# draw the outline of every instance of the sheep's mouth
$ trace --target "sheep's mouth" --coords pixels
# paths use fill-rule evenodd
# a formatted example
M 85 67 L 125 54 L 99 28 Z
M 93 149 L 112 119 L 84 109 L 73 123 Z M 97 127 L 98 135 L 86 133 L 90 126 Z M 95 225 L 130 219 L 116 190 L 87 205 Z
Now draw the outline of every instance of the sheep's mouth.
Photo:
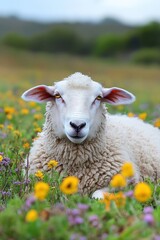
M 69 136 L 72 138 L 76 139 L 80 139 L 84 137 L 85 136 Z

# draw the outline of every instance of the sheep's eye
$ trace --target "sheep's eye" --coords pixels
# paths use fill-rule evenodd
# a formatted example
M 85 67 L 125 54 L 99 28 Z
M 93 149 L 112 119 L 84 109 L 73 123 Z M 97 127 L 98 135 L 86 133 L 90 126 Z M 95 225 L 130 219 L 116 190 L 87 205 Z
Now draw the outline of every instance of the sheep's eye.
M 100 101 L 102 98 L 100 95 L 96 97 L 96 100 Z
M 57 99 L 61 98 L 61 95 L 58 93 L 53 96 Z

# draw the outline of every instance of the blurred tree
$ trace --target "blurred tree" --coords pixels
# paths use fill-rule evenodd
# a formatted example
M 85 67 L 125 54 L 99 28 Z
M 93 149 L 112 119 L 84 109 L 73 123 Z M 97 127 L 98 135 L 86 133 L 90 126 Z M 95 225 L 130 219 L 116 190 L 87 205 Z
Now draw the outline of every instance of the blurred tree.
M 30 40 L 30 49 L 34 51 L 44 51 L 58 53 L 56 52 L 65 53 L 75 53 L 80 52 L 82 44 L 82 40 L 71 30 L 67 30 L 62 28 L 59 28 L 55 29 L 46 33 L 33 37 Z
M 2 39 L 2 41 L 5 45 L 13 47 L 19 49 L 27 49 L 29 45 L 29 39 L 20 35 L 19 35 L 15 33 L 11 33 L 9 34 Z
M 100 36 L 97 40 L 95 44 L 95 48 L 93 49 L 93 53 L 97 56 L 101 56 L 105 57 L 107 56 L 111 56 L 115 55 L 123 50 L 125 46 L 125 41 L 123 36 L 115 35 L 107 35 L 103 36 Z

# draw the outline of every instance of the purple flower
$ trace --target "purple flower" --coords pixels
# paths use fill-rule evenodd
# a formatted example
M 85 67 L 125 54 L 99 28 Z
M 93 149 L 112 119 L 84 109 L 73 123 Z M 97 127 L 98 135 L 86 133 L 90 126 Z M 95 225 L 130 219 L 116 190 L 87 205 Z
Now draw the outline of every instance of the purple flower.
M 99 219 L 97 215 L 91 215 L 88 219 L 92 226 L 95 227 L 99 227 L 100 226 L 99 223 Z
M 23 181 L 24 186 L 25 185 L 29 185 L 30 181 L 31 180 L 27 179 Z
M 67 209 L 66 211 L 67 215 L 74 216 L 80 215 L 80 210 L 78 209 Z
M 1 166 L 2 164 L 5 168 L 6 167 L 10 164 L 10 159 L 6 157 L 4 158 L 3 159 L 1 163 Z
M 72 225 L 78 225 L 83 223 L 84 222 L 83 218 L 79 217 L 81 216 L 72 217 L 74 216 L 70 216 L 69 215 L 68 220 L 71 226 Z
M 84 213 L 87 209 L 88 211 L 89 206 L 88 205 L 79 203 L 78 205 L 77 203 L 77 206 L 81 213 Z
M 19 181 L 16 181 L 12 183 L 15 185 L 21 185 L 23 183 Z
M 96 215 L 93 215 L 89 216 L 89 222 L 98 221 L 98 216 Z
M 153 210 L 154 209 L 150 206 L 146 207 L 145 207 L 143 211 L 145 215 L 146 214 L 152 214 Z
M 108 236 L 108 234 L 107 233 L 103 233 L 101 237 L 101 240 L 106 240 Z
M 153 215 L 148 213 L 149 214 L 145 214 L 143 218 L 144 221 L 149 225 L 153 225 L 154 221 Z
M 80 236 L 79 234 L 72 234 L 70 238 L 70 240 L 86 240 L 88 239 L 84 236 Z
M 31 206 L 36 200 L 34 196 L 29 196 L 31 197 L 27 198 L 25 205 L 27 208 L 30 208 Z
M 156 235 L 154 238 L 154 240 L 160 240 L 160 235 Z
M 9 192 L 5 191 L 1 191 L 1 193 L 3 197 L 6 196 L 10 196 L 11 194 L 11 192 L 7 191 Z
M 126 198 L 127 197 L 132 198 L 133 196 L 133 191 L 131 190 L 125 193 Z

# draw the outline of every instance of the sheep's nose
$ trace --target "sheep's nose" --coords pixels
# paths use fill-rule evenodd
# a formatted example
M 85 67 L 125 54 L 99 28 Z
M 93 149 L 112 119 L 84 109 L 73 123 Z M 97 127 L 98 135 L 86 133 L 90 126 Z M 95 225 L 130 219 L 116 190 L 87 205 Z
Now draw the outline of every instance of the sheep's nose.
M 75 123 L 74 122 L 70 122 L 71 127 L 77 131 L 78 132 L 87 125 L 86 124 L 85 122 L 84 122 L 78 125 Z

